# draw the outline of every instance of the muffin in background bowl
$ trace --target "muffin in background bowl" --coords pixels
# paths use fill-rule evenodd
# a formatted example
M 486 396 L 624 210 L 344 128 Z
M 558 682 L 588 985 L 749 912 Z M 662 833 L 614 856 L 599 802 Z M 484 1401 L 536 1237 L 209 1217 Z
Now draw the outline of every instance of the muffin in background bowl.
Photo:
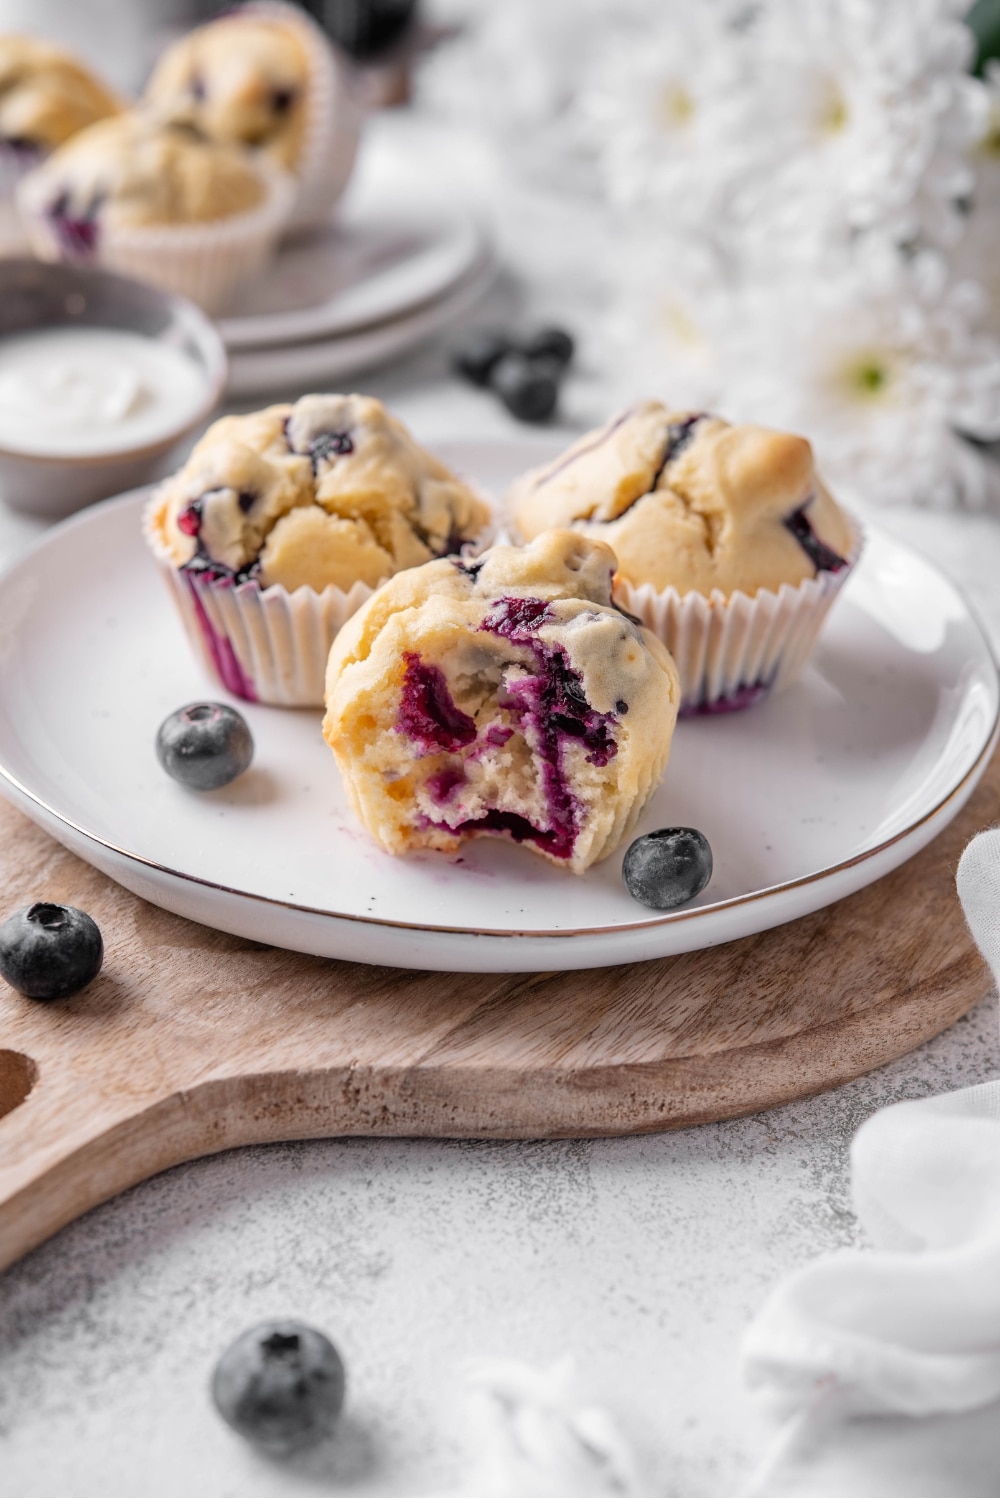
M 189 297 L 211 312 L 223 307 L 235 288 L 254 274 L 272 253 L 289 210 L 292 188 L 287 178 L 233 148 L 210 143 L 189 127 L 163 124 L 138 110 L 99 123 L 78 134 L 20 183 L 17 200 L 34 250 L 43 258 L 99 265 L 144 279 Z

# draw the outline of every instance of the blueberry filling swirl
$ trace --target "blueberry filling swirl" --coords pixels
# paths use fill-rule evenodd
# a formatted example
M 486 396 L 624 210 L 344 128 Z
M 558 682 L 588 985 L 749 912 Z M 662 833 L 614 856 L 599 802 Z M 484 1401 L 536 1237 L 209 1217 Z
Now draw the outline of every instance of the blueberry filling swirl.
M 617 700 L 614 713 L 601 713 L 588 702 L 580 675 L 571 665 L 565 647 L 542 640 L 536 632 L 552 616 L 548 602 L 535 598 L 505 597 L 499 600 L 478 628 L 528 649 L 533 659 L 533 670 L 506 683 L 502 704 L 528 739 L 540 768 L 547 815 L 541 827 L 516 813 L 496 808 L 456 824 L 443 821 L 431 825 L 457 834 L 484 831 L 506 833 L 517 842 L 530 841 L 559 859 L 571 859 L 584 810 L 572 790 L 564 762 L 566 746 L 571 742 L 582 745 L 588 762 L 602 768 L 617 755 L 616 727 L 620 717 L 629 712 L 626 700 Z M 423 754 L 460 751 L 474 747 L 480 735 L 475 720 L 455 704 L 442 671 L 414 654 L 407 652 L 397 728 L 415 742 Z M 424 786 L 439 804 L 448 801 L 467 778 L 463 765 L 452 763 L 431 774 Z M 490 724 L 483 735 L 483 748 L 504 745 L 515 731 L 512 727 Z

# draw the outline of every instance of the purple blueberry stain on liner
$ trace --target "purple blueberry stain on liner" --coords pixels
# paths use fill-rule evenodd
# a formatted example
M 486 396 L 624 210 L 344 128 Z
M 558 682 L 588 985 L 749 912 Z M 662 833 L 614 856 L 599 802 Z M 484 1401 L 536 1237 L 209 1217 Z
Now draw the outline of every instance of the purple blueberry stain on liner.
M 239 697 L 249 701 L 257 701 L 257 696 L 253 681 L 243 670 L 230 640 L 216 631 L 199 596 L 194 578 L 188 578 L 188 584 L 196 616 L 211 658 L 220 679 L 227 688 Z
M 682 703 L 679 713 L 680 718 L 706 717 L 741 711 L 757 703 L 769 693 L 771 685 L 769 682 L 758 682 L 738 687 L 733 693 L 715 699 L 691 703 Z
M 83 259 L 91 257 L 96 251 L 99 231 L 97 215 L 101 200 L 95 199 L 82 214 L 69 213 L 70 199 L 68 192 L 63 192 L 50 205 L 46 211 L 46 216 L 62 249 L 70 258 Z

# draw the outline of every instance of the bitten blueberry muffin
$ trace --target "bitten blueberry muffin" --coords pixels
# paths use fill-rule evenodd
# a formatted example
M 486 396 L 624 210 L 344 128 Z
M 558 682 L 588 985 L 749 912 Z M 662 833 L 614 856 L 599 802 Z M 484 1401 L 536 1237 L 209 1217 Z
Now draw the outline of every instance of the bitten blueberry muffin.
M 583 437 L 552 464 L 524 477 L 512 490 L 511 503 L 518 532 L 528 539 L 551 526 L 573 525 L 608 542 L 616 551 L 620 575 L 632 583 L 687 591 L 755 594 L 760 588 L 776 589 L 784 583 L 797 585 L 823 571 L 836 572 L 844 567 L 852 546 L 851 525 L 816 475 L 811 446 L 804 438 L 751 425 L 735 425 L 705 414 L 670 410 L 657 401 L 644 401 L 613 418 L 605 427 Z
M 568 530 L 546 532 L 525 549 L 496 545 L 473 562 L 454 557 L 398 574 L 375 593 L 340 633 L 331 651 L 327 673 L 325 731 L 356 813 L 371 835 L 393 855 L 424 847 L 453 853 L 465 838 L 484 834 L 511 838 L 578 874 L 611 852 L 631 830 L 665 769 L 680 699 L 676 667 L 662 644 L 615 607 L 610 596 L 616 557 L 608 546 Z
M 672 410 L 655 401 L 643 401 L 621 413 L 601 429 L 583 437 L 554 462 L 518 480 L 508 497 L 517 533 L 527 539 L 554 525 L 569 525 L 612 546 L 618 559 L 616 597 L 664 641 L 680 669 L 684 713 L 712 713 L 745 707 L 793 681 L 805 665 L 825 616 L 860 550 L 860 533 L 816 476 L 811 446 L 804 438 L 752 425 L 734 425 L 703 413 Z
M 321 222 L 347 183 L 355 158 L 361 114 L 351 74 L 319 29 L 298 6 L 265 3 L 246 5 L 186 34 L 164 52 L 146 88 L 145 102 L 163 118 L 190 124 L 208 139 L 256 152 L 300 180 L 301 189 L 293 217 L 297 223 Z
M 207 431 L 180 472 L 164 483 L 146 514 L 146 535 L 163 568 L 192 638 L 208 653 L 211 667 L 229 689 L 244 697 L 289 704 L 321 704 L 327 652 L 337 631 L 383 579 L 459 549 L 483 535 L 491 514 L 485 502 L 420 445 L 377 400 L 359 395 L 311 395 L 248 415 L 222 418 Z

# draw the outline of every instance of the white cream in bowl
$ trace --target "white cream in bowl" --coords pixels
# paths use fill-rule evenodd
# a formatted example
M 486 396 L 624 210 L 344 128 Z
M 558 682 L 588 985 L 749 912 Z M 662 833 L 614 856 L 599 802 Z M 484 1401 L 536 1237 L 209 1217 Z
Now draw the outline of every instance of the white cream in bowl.
M 130 451 L 158 443 L 194 421 L 206 402 L 207 374 L 187 353 L 163 341 L 127 330 L 93 326 L 54 326 L 0 338 L 0 447 L 24 454 L 55 457 L 88 456 Z

